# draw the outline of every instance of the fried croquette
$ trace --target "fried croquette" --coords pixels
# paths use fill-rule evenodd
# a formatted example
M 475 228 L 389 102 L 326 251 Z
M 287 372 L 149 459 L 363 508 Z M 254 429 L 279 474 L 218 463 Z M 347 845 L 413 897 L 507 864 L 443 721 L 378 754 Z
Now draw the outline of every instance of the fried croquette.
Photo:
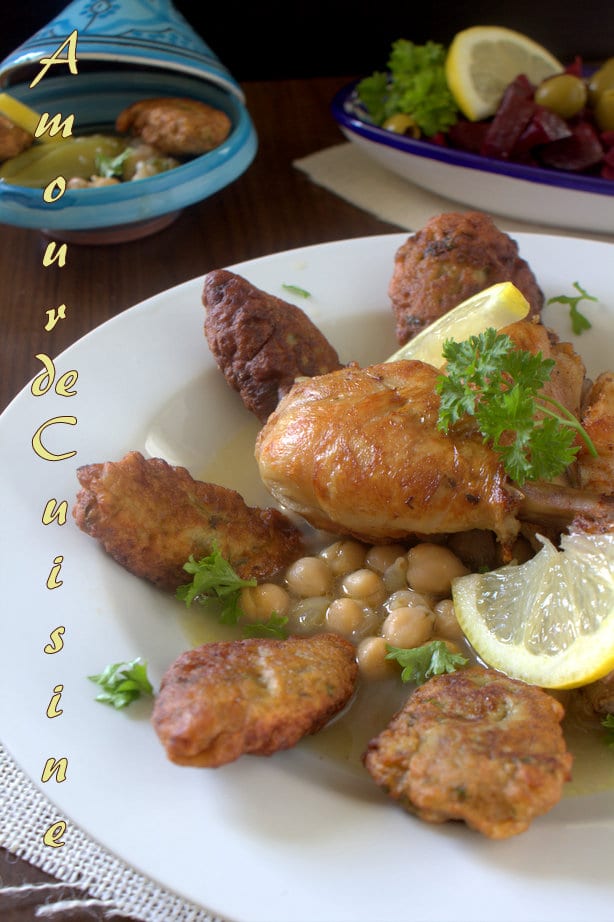
M 298 377 L 319 375 L 342 367 L 337 352 L 300 308 L 258 289 L 242 277 L 226 270 L 216 270 L 205 276 L 202 299 L 206 312 L 204 329 L 209 346 L 217 364 L 232 388 L 239 392 L 244 405 L 264 423 Z
M 479 212 L 457 213 L 440 214 L 430 219 L 422 230 L 411 236 L 396 252 L 392 277 L 388 286 L 396 326 L 396 335 L 400 344 L 406 343 L 425 327 L 471 296 L 496 283 L 510 281 L 524 294 L 530 305 L 530 314 L 540 314 L 544 299 L 543 294 L 528 264 L 520 258 L 517 243 L 497 228 L 491 218 Z
M 285 640 L 255 638 L 206 644 L 181 654 L 164 675 L 152 716 L 153 724 L 170 760 L 181 765 L 215 767 L 234 761 L 243 754 L 268 755 L 293 746 L 304 736 L 316 732 L 344 707 L 354 692 L 358 675 L 353 644 L 336 634 L 319 634 L 308 637 L 291 637 Z
M 136 101 L 117 116 L 115 126 L 118 132 L 137 136 L 163 153 L 176 157 L 196 156 L 217 148 L 230 134 L 232 122 L 226 113 L 203 102 L 189 98 L 162 97 Z
M 564 783 L 570 779 L 572 756 L 567 752 L 560 725 L 565 710 L 557 700 L 540 689 L 509 678 L 493 670 L 472 667 L 453 673 L 434 677 L 418 688 L 381 734 L 370 742 L 364 757 L 365 766 L 378 785 L 410 812 L 431 823 L 460 820 L 491 839 L 502 839 L 525 831 L 533 819 L 551 809 L 561 798 Z
M 32 146 L 34 140 L 33 135 L 11 121 L 11 120 L 0 114 L 0 162 L 15 157 Z
M 247 506 L 237 491 L 217 485 L 194 480 L 185 468 L 172 466 L 160 458 L 145 459 L 138 451 L 131 451 L 121 461 L 91 464 L 78 468 L 77 475 L 82 488 L 78 494 L 73 514 L 79 528 L 100 541 L 105 550 L 120 564 L 134 574 L 150 581 L 160 588 L 173 591 L 189 580 L 182 566 L 192 554 L 197 559 L 211 554 L 215 546 L 242 578 L 267 579 L 296 558 L 302 547 L 301 534 L 288 519 L 276 509 L 263 509 Z

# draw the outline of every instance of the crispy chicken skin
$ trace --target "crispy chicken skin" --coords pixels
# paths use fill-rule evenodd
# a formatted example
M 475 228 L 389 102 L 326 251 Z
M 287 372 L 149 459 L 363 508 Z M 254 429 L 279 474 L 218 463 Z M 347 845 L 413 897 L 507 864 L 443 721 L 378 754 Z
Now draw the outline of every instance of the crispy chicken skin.
M 152 716 L 153 724 L 170 760 L 181 765 L 215 767 L 234 761 L 244 754 L 268 755 L 293 746 L 304 736 L 320 729 L 350 700 L 357 682 L 357 668 L 354 645 L 335 634 L 319 634 L 307 638 L 291 637 L 286 640 L 254 639 L 210 643 L 183 653 L 170 667 L 163 678 Z
M 230 386 L 239 392 L 244 404 L 263 423 L 298 377 L 319 375 L 341 367 L 337 352 L 300 308 L 259 289 L 242 277 L 226 270 L 215 270 L 205 276 L 202 299 L 206 312 L 204 330 L 212 354 Z
M 177 157 L 196 156 L 207 152 L 219 146 L 229 134 L 232 126 L 230 119 L 224 112 L 196 99 L 169 97 L 161 97 L 137 101 L 122 111 L 117 117 L 115 127 L 118 132 L 136 135 L 165 154 Z
M 497 228 L 491 218 L 479 212 L 456 213 L 452 212 L 438 215 L 430 219 L 425 226 L 402 245 L 395 255 L 393 272 L 389 285 L 389 294 L 396 323 L 396 335 L 400 344 L 404 344 L 429 324 L 466 299 L 498 282 L 512 281 L 526 297 L 534 314 L 539 314 L 543 305 L 543 294 L 528 264 L 520 258 L 516 242 Z
M 607 494 L 614 494 L 614 372 L 603 372 L 596 380 L 589 391 L 582 419 L 583 426 L 596 446 L 598 457 L 592 457 L 583 444 L 578 457 L 580 486 Z
M 33 143 L 34 138 L 31 134 L 20 127 L 4 116 L 0 114 L 0 162 L 2 162 L 16 156 L 29 148 Z
M 78 469 L 77 475 L 82 488 L 78 494 L 73 514 L 79 528 L 99 541 L 107 552 L 120 564 L 135 575 L 149 580 L 160 588 L 172 591 L 190 580 L 182 568 L 192 553 L 197 558 L 211 554 L 214 544 L 242 578 L 268 578 L 297 557 L 301 549 L 301 538 L 297 529 L 277 510 L 248 507 L 238 493 L 224 487 L 194 480 L 185 468 L 171 466 L 160 458 L 145 459 L 139 452 L 131 451 L 121 461 L 85 465 Z
M 551 809 L 561 799 L 564 783 L 571 778 L 572 756 L 567 752 L 560 725 L 564 710 L 560 703 L 540 689 L 509 678 L 493 670 L 472 667 L 455 673 L 434 677 L 418 688 L 384 731 L 371 741 L 364 757 L 365 766 L 378 785 L 410 812 L 431 823 L 460 820 L 491 839 L 502 839 L 525 831 L 533 819 Z
M 422 362 L 404 361 L 361 368 L 354 366 L 296 384 L 259 433 L 256 443 L 256 457 L 263 483 L 280 503 L 301 515 L 316 528 L 352 535 L 362 540 L 401 539 L 417 534 L 451 533 L 475 528 L 495 531 L 502 541 L 514 538 L 518 530 L 515 501 L 505 489 L 506 476 L 494 453 L 483 444 L 481 436 L 472 428 L 447 436 L 436 429 L 439 400 L 434 388 L 438 370 Z

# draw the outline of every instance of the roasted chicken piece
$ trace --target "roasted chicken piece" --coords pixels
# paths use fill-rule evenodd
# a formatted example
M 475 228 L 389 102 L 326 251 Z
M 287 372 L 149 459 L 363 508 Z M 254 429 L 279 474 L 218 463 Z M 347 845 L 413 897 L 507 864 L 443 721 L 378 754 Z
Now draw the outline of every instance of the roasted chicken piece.
M 274 575 L 298 556 L 302 546 L 301 534 L 279 510 L 248 507 L 237 492 L 221 486 L 194 480 L 185 468 L 172 466 L 160 458 L 145 459 L 139 452 L 131 451 L 121 461 L 90 464 L 78 469 L 77 475 L 82 488 L 78 494 L 73 514 L 79 528 L 99 541 L 107 552 L 126 569 L 164 589 L 173 591 L 190 580 L 182 566 L 192 554 L 197 559 L 211 554 L 215 546 L 241 577 L 263 579 Z
M 504 546 L 511 543 L 518 533 L 520 518 L 563 526 L 579 515 L 611 521 L 611 506 L 566 485 L 528 484 L 521 490 L 510 483 L 497 456 L 484 442 L 471 421 L 444 434 L 437 429 L 439 399 L 434 388 L 438 370 L 419 361 L 403 361 L 360 368 L 354 365 L 332 373 L 297 383 L 265 424 L 256 441 L 256 457 L 263 482 L 277 500 L 318 528 L 351 535 L 366 541 L 397 540 L 417 535 L 449 534 L 474 529 L 492 530 Z M 560 347 L 541 325 L 525 321 L 507 328 L 509 334 L 555 358 L 558 368 L 550 383 L 559 400 L 573 411 L 578 406 L 584 367 L 566 344 Z
M 353 644 L 340 636 L 328 633 L 304 638 L 292 636 L 286 640 L 252 639 L 205 644 L 181 654 L 164 675 L 152 717 L 154 727 L 171 761 L 184 765 L 214 767 L 233 761 L 245 754 L 268 755 L 293 746 L 304 736 L 320 729 L 347 703 L 355 689 L 358 672 Z
M 396 335 L 400 344 L 407 342 L 425 327 L 469 297 L 498 282 L 511 281 L 526 297 L 530 305 L 532 314 L 539 315 L 543 304 L 543 294 L 528 264 L 520 257 L 517 242 L 497 228 L 491 218 L 479 212 L 456 213 L 452 212 L 438 215 L 430 219 L 422 230 L 411 236 L 396 252 L 389 293 L 396 322 Z
M 597 457 L 593 457 L 583 445 L 578 456 L 579 482 L 582 487 L 607 494 L 614 494 L 614 373 L 609 371 L 603 373 L 596 379 L 589 392 L 582 419 L 583 426 L 591 438 L 598 452 Z
M 459 820 L 492 839 L 501 839 L 524 832 L 533 819 L 551 809 L 561 798 L 564 785 L 571 777 L 572 756 L 567 752 L 560 724 L 565 709 L 557 700 L 540 689 L 510 678 L 492 670 L 473 667 L 450 674 L 435 676 L 417 689 L 383 732 L 370 742 L 364 758 L 365 766 L 376 782 L 407 810 L 432 823 Z
M 259 289 L 242 277 L 227 270 L 214 270 L 205 277 L 201 301 L 206 311 L 204 327 L 206 339 L 217 364 L 230 386 L 238 392 L 245 406 L 263 423 L 298 377 L 319 375 L 342 367 L 337 352 L 300 308 Z

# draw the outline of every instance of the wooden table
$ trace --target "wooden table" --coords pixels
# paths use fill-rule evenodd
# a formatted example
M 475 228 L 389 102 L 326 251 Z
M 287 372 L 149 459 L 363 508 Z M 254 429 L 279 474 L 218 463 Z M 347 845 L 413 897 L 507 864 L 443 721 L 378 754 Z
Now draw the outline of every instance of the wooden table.
M 35 356 L 43 350 L 52 357 L 106 320 L 155 293 L 222 266 L 290 248 L 344 238 L 399 231 L 399 227 L 383 223 L 317 186 L 291 165 L 296 159 L 343 140 L 330 112 L 330 99 L 350 77 L 246 83 L 243 87 L 260 142 L 255 162 L 235 183 L 200 204 L 186 209 L 170 227 L 152 236 L 129 243 L 97 247 L 69 245 L 66 266 L 42 268 L 42 257 L 48 240 L 37 231 L 0 225 L 0 318 L 0 411 L 42 367 Z M 46 874 L 0 849 L 0 887 L 52 880 Z M 35 918 L 32 902 L 16 907 L 0 905 L 0 917 L 6 922 L 29 922 Z M 50 332 L 44 331 L 47 310 L 65 302 L 68 316 Z M 81 916 L 70 914 L 70 920 L 103 918 L 90 908 Z

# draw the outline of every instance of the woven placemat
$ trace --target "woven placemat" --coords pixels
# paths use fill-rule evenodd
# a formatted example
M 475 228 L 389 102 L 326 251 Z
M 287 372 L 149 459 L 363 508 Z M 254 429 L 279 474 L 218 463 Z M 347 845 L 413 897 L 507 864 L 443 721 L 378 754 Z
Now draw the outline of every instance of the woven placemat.
M 56 808 L 21 770 L 6 750 L 0 745 L 0 845 L 68 886 L 38 885 L 19 887 L 0 887 L 0 919 L 9 907 L 23 907 L 25 900 L 44 903 L 32 917 L 60 920 L 74 917 L 74 912 L 82 909 L 83 917 L 111 919 L 120 914 L 149 922 L 224 922 L 221 918 L 185 900 L 139 873 L 103 848 L 71 822 L 71 834 L 62 848 L 47 848 L 40 837 L 40 831 L 63 818 Z M 99 912 L 97 916 L 88 915 L 95 909 Z

